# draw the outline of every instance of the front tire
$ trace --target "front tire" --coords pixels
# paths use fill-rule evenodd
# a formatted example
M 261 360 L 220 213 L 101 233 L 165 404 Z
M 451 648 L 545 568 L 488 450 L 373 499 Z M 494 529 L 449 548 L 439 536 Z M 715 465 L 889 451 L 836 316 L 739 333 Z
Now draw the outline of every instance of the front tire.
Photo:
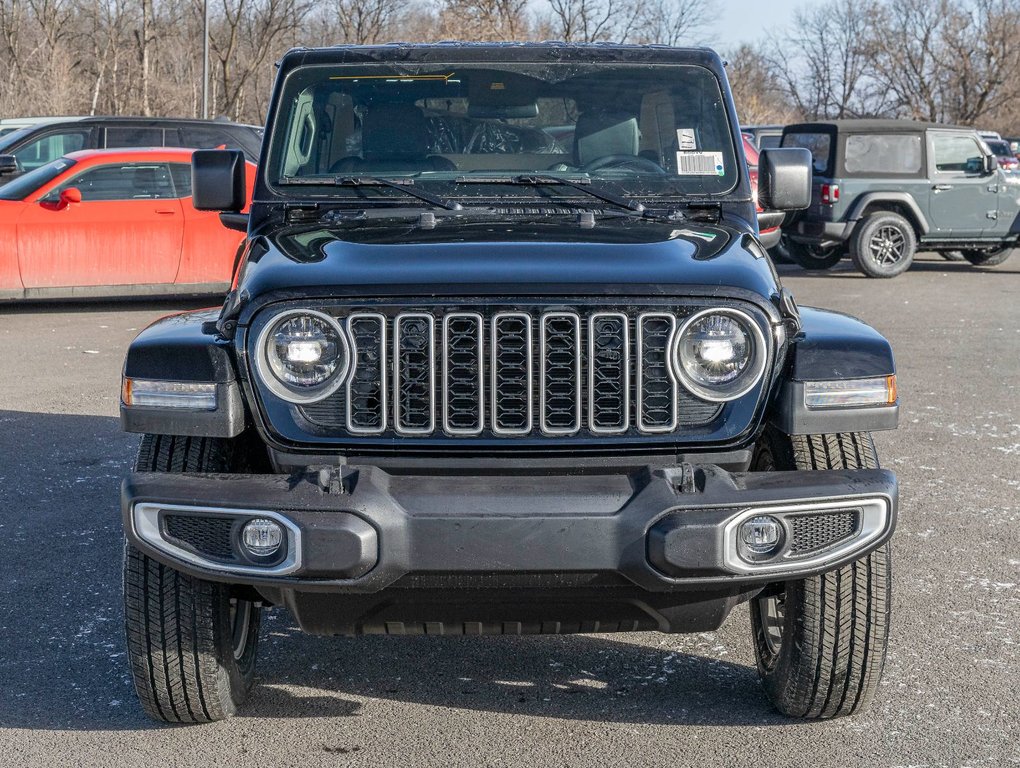
M 255 602 L 233 593 L 228 585 L 210 582 L 188 576 L 151 558 L 127 543 L 124 558 L 124 602 L 128 654 L 135 689 L 145 713 L 155 720 L 179 723 L 197 723 L 221 720 L 232 716 L 246 697 L 254 678 L 261 609 Z M 148 435 L 144 436 L 136 465 L 139 471 L 173 471 L 228 472 L 243 469 L 243 453 L 233 441 L 199 438 Z
M 857 269 L 868 277 L 879 278 L 890 278 L 899 275 L 911 266 L 916 250 L 916 237 L 912 225 L 903 217 L 893 212 L 879 212 L 868 216 L 856 226 L 851 241 L 850 255 Z
M 878 687 L 884 665 L 888 640 L 891 597 L 891 564 L 888 543 L 863 558 L 838 569 L 814 577 L 775 585 L 749 603 L 758 670 L 765 692 L 776 709 L 787 716 L 820 719 L 851 715 L 863 709 L 872 699 Z M 769 432 L 760 446 L 755 458 L 755 470 L 798 469 L 802 470 L 874 468 L 879 465 L 870 433 L 856 433 L 789 437 Z

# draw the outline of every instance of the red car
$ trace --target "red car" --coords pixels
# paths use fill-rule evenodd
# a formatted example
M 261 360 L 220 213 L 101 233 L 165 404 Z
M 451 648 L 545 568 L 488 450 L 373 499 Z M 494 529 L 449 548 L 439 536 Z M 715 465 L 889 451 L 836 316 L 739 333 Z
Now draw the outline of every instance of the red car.
M 764 211 L 757 199 L 759 152 L 747 134 L 742 134 L 744 152 L 749 172 L 751 185 L 755 200 L 756 209 L 759 215 L 760 234 L 759 239 L 767 249 L 771 249 L 779 243 L 781 233 L 780 225 L 784 218 L 785 214 L 771 212 L 763 216 Z
M 0 300 L 64 297 L 100 297 L 148 294 L 210 294 L 228 289 L 244 235 L 223 226 L 216 213 L 195 210 L 191 200 L 191 151 L 186 149 L 148 149 L 144 150 L 90 150 L 71 153 L 0 186 Z M 247 164 L 248 202 L 251 198 L 255 166 Z

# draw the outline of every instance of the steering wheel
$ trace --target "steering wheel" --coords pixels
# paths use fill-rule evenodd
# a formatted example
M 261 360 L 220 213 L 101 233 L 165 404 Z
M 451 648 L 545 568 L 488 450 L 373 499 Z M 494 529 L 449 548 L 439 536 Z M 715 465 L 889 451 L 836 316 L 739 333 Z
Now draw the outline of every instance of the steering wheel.
M 594 171 L 609 168 L 630 166 L 634 168 L 662 175 L 666 173 L 665 169 L 653 161 L 641 156 L 622 154 L 611 154 L 594 159 L 580 168 L 584 171 Z

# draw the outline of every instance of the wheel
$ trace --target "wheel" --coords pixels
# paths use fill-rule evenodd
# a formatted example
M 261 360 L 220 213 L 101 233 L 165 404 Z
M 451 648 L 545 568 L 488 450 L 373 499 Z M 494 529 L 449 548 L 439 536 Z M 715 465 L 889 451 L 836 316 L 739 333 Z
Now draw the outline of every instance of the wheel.
M 850 254 L 858 270 L 869 277 L 880 278 L 889 278 L 900 274 L 910 267 L 916 250 L 916 238 L 912 225 L 904 218 L 898 214 L 890 212 L 880 212 L 870 215 L 857 225 L 851 240 Z
M 768 253 L 775 264 L 795 264 L 794 260 L 790 257 L 788 242 L 781 237 L 779 242 L 772 248 L 768 249 Z
M 1001 248 L 986 250 L 966 250 L 962 251 L 962 257 L 975 266 L 994 266 L 1004 263 L 1012 254 L 1014 249 L 1011 247 L 1003 247 Z
M 888 543 L 855 562 L 818 576 L 776 584 L 749 603 L 758 671 L 768 698 L 779 712 L 796 718 L 823 719 L 854 714 L 866 706 L 877 691 L 885 661 L 888 640 L 891 596 L 891 563 Z M 855 433 L 788 437 L 770 431 L 759 447 L 753 467 L 759 471 L 790 469 L 815 470 L 877 467 L 879 462 L 869 433 Z
M 169 722 L 196 723 L 221 720 L 231 716 L 246 697 L 253 682 L 261 612 L 259 605 L 232 593 L 230 586 L 206 581 L 181 573 L 150 558 L 129 544 L 125 545 L 123 577 L 127 647 L 135 690 L 145 712 L 153 719 Z M 242 469 L 242 454 L 234 441 L 200 438 L 148 435 L 143 438 L 136 465 L 139 471 L 179 472 L 183 471 L 230 472 Z
M 813 271 L 832 269 L 843 257 L 842 247 L 837 245 L 825 247 L 800 243 L 793 240 L 784 235 L 781 240 L 781 246 L 785 248 L 786 252 L 791 260 L 804 269 Z

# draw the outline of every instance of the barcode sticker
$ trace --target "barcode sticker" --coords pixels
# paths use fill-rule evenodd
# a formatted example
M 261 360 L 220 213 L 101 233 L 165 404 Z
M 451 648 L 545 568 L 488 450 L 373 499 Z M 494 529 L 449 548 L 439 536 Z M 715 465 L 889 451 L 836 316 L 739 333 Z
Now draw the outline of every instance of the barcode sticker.
M 679 175 L 723 176 L 725 172 L 723 161 L 723 156 L 721 152 L 677 152 L 677 174 Z

